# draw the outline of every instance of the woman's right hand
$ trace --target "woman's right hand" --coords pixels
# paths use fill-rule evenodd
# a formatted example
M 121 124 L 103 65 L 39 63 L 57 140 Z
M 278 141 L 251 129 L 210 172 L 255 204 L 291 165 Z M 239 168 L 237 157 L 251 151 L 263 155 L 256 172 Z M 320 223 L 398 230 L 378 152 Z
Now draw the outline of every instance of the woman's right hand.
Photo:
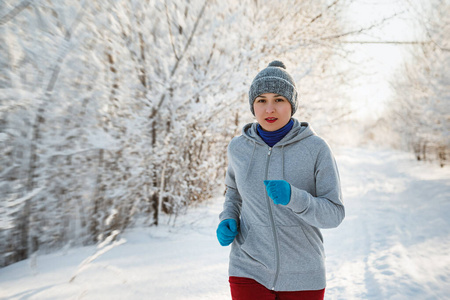
M 226 219 L 221 222 L 218 227 L 216 232 L 219 243 L 223 246 L 227 246 L 232 243 L 234 239 L 238 233 L 237 226 L 237 222 L 233 219 Z

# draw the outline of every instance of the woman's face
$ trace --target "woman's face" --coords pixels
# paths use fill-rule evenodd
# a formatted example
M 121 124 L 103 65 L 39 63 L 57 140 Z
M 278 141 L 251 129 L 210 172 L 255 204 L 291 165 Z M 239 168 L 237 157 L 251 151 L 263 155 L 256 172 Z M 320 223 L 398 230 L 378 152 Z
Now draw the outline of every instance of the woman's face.
M 272 93 L 265 93 L 258 96 L 254 101 L 253 106 L 256 118 L 263 130 L 268 131 L 275 131 L 281 128 L 286 125 L 289 121 L 291 117 L 291 110 L 292 110 L 290 102 L 284 97 L 280 95 Z

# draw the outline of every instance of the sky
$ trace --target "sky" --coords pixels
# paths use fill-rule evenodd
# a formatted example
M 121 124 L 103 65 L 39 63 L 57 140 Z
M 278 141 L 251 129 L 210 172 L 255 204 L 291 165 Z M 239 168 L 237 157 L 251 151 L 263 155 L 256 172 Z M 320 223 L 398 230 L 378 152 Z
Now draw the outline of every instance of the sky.
M 400 67 L 407 57 L 407 46 L 403 45 L 387 44 L 349 44 L 349 48 L 353 50 L 352 59 L 363 62 L 358 66 L 365 75 L 360 78 L 355 86 L 352 86 L 349 91 L 353 100 L 351 107 L 357 111 L 357 117 L 366 119 L 371 117 L 375 118 L 379 116 L 383 113 L 383 109 L 388 105 L 393 96 L 389 81 L 395 76 L 395 71 Z M 411 41 L 417 39 L 417 32 L 414 28 L 411 21 L 411 7 L 406 0 L 356 0 L 351 6 L 348 14 L 349 28 L 369 27 L 375 23 L 379 23 L 382 19 L 389 18 L 383 24 L 372 30 L 368 33 L 349 37 L 348 40 L 361 41 L 373 41 L 377 42 L 386 41 Z

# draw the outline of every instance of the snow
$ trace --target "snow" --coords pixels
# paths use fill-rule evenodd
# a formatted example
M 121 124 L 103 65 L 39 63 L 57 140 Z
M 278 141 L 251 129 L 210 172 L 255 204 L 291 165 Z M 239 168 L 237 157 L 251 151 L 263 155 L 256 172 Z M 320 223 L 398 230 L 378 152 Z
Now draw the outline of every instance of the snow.
M 417 163 L 409 154 L 395 151 L 350 148 L 339 149 L 335 152 L 340 171 L 346 208 L 346 219 L 338 228 L 323 230 L 327 257 L 327 278 L 326 299 L 448 299 L 450 291 L 450 173 L 448 169 L 425 163 Z M 149 228 L 141 227 L 130 229 L 116 240 L 112 239 L 103 245 L 79 248 L 69 248 L 50 254 L 40 254 L 28 260 L 13 264 L 0 270 L 0 299 L 218 299 L 230 299 L 227 274 L 229 247 L 221 247 L 216 240 L 215 231 L 224 196 L 219 192 L 217 197 L 206 203 L 190 208 L 186 214 L 178 217 L 175 224 Z
M 446 169 L 412 161 L 410 154 L 388 151 L 377 151 L 348 149 L 341 152 L 337 157 L 340 168 L 346 203 L 346 219 L 336 230 L 324 231 L 325 246 L 327 251 L 328 281 L 327 295 L 331 299 L 447 299 L 450 291 L 450 223 L 450 171 Z

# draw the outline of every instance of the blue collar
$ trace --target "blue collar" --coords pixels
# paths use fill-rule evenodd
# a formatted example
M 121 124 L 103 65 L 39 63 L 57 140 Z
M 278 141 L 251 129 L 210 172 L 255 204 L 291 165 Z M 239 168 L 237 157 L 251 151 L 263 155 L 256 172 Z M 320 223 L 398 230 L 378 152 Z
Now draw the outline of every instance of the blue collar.
M 290 121 L 283 127 L 275 131 L 264 131 L 260 125 L 258 123 L 257 130 L 259 135 L 269 147 L 272 147 L 277 143 L 284 137 L 285 137 L 287 133 L 291 130 L 294 124 L 293 120 L 291 118 Z

